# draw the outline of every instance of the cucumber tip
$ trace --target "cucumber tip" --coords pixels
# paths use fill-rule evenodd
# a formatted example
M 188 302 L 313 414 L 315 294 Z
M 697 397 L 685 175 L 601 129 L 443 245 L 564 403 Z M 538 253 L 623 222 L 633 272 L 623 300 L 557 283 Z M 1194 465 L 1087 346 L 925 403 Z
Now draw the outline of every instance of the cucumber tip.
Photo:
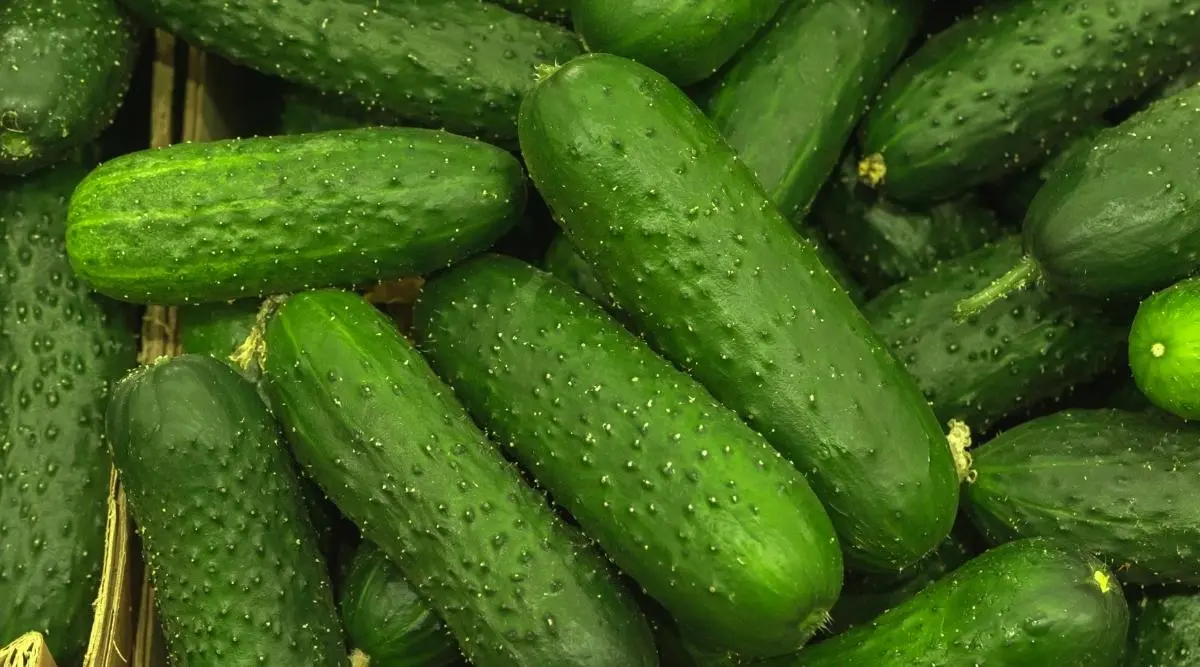
M 887 170 L 887 166 L 882 153 L 873 153 L 860 160 L 857 166 L 857 170 L 860 181 L 873 188 L 883 183 L 886 177 Z

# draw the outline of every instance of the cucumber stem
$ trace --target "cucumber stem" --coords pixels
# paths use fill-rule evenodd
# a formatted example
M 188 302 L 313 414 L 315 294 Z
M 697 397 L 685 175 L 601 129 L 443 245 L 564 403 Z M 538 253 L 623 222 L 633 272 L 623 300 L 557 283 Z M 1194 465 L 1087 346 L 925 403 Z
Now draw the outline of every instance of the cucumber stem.
M 355 649 L 351 652 L 350 659 L 350 663 L 351 667 L 368 667 L 370 664 L 369 656 L 359 649 Z
M 287 295 L 271 296 L 264 300 L 256 316 L 256 320 L 247 338 L 239 344 L 229 358 L 242 371 L 248 370 L 252 363 L 258 362 L 260 366 L 265 359 L 266 352 L 265 345 L 265 328 L 271 317 L 281 304 L 287 299 Z
M 972 444 L 970 428 L 965 422 L 951 418 L 948 423 L 949 431 L 946 437 L 952 454 L 959 481 L 970 483 L 975 480 L 977 473 L 972 468 L 972 456 L 967 450 Z
M 1025 256 L 1015 267 L 983 289 L 979 292 L 958 302 L 955 307 L 954 320 L 961 322 L 968 318 L 979 313 L 992 304 L 1008 296 L 1013 293 L 1024 289 L 1041 276 L 1041 271 L 1033 257 Z
M 882 153 L 874 153 L 863 158 L 857 165 L 857 171 L 860 181 L 872 188 L 876 187 L 884 181 L 887 173 L 887 167 Z

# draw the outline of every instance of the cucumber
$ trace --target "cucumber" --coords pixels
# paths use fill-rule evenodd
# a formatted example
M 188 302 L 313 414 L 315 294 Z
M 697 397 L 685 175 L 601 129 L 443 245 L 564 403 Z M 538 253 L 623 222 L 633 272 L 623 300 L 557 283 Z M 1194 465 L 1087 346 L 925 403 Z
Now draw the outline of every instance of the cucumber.
M 956 259 L 946 261 L 924 275 L 915 277 L 884 292 L 862 309 L 874 328 L 913 376 L 940 420 L 961 419 L 975 432 L 985 432 L 1001 420 L 1043 402 L 1062 398 L 1073 388 L 1123 364 L 1123 353 L 1127 345 L 1128 322 L 1094 307 L 1057 300 L 1038 287 L 1027 290 L 1002 303 L 996 303 L 963 323 L 948 317 L 956 303 L 1005 273 L 1022 255 L 1019 237 L 1010 236 Z
M 60 665 L 80 664 L 88 640 L 103 561 L 110 461 L 103 443 L 103 419 L 111 386 L 136 362 L 132 319 L 116 304 L 91 295 L 72 273 L 65 255 L 64 236 L 68 196 L 87 170 L 73 163 L 62 163 L 19 180 L 0 178 L 0 363 L 5 370 L 0 379 L 0 513 L 0 647 L 33 629 L 42 633 Z
M 986 552 L 871 623 L 808 648 L 793 656 L 761 663 L 761 667 L 850 667 L 918 665 L 960 666 L 991 665 L 1001 666 L 1116 667 L 1121 661 L 1128 624 L 1128 607 L 1120 587 L 1102 563 L 1063 543 L 1043 538 L 1016 541 Z
M 0 5 L 0 91 L 0 174 L 25 174 L 57 162 L 96 139 L 113 120 L 131 82 L 137 53 L 137 35 L 133 25 L 115 0 L 7 0 Z
M 67 237 L 68 251 L 76 272 L 98 292 L 128 301 L 162 304 L 218 301 L 328 286 L 350 286 L 425 273 L 490 246 L 521 217 L 526 197 L 522 167 L 512 155 L 494 146 L 438 131 L 407 128 L 367 128 L 309 134 L 183 144 L 126 155 L 101 165 L 80 184 L 71 201 Z
M 945 199 L 1043 160 L 1111 106 L 1139 95 L 1154 83 L 1182 69 L 1197 56 L 1200 33 L 1200 0 L 1130 0 L 1123 2 L 1079 2 L 1075 0 L 1010 0 L 977 12 L 929 40 L 897 70 L 864 121 L 859 141 L 866 156 L 860 166 L 865 181 L 903 202 Z
M 262 302 L 257 299 L 240 299 L 226 302 L 214 302 L 185 306 L 179 309 L 179 336 L 182 350 L 187 353 L 207 355 L 228 361 L 239 345 L 249 337 L 255 323 Z
M 927 273 L 940 261 L 960 256 L 1000 237 L 1006 231 L 995 214 L 971 194 L 923 208 L 912 208 L 890 201 L 859 182 L 853 152 L 848 151 L 834 176 L 825 186 L 803 224 L 821 231 L 829 240 L 830 247 L 846 260 L 847 269 L 867 294 L 874 296 L 884 289 L 910 278 Z
M 363 542 L 353 556 L 345 583 L 339 598 L 341 616 L 352 651 L 367 658 L 371 667 L 446 667 L 463 665 L 461 653 L 453 637 L 440 619 L 378 547 L 369 542 Z
M 1200 478 L 1195 474 L 1200 460 L 1200 429 L 1151 414 L 1097 408 L 1093 410 L 1066 410 L 1030 421 L 1005 432 L 974 452 L 974 481 L 965 492 L 968 513 L 981 532 L 994 543 L 1027 536 L 1051 535 L 1070 539 L 1107 560 L 1125 581 L 1141 584 L 1164 583 L 1200 584 L 1200 567 L 1195 546 L 1200 540 L 1200 508 L 1190 500 L 1200 494 Z
M 386 3 L 343 0 L 232 3 L 227 0 L 122 0 L 135 15 L 199 47 L 237 63 L 318 90 L 356 99 L 369 107 L 378 107 L 421 125 L 507 144 L 516 142 L 516 115 L 522 98 L 533 85 L 534 67 L 568 60 L 581 52 L 577 38 L 564 28 L 538 21 L 480 0 L 395 0 Z
M 687 86 L 709 77 L 733 57 L 778 11 L 785 0 L 695 0 L 663 2 L 659 0 L 628 0 L 621 2 L 606 0 L 575 0 L 571 7 L 571 18 L 589 51 L 608 53 L 635 60 L 656 70 L 680 86 Z
M 1024 222 L 1025 256 L 1010 272 L 961 305 L 959 314 L 966 314 L 1036 281 L 1067 297 L 1100 299 L 1137 300 L 1194 272 L 1200 250 L 1200 216 L 1190 205 L 1191 197 L 1200 197 L 1200 176 L 1195 155 L 1178 147 L 1187 144 L 1196 131 L 1200 112 L 1200 85 L 1158 103 L 1118 125 L 1099 132 L 1089 146 L 1073 150 L 1048 178 L 1032 202 Z M 1189 21 L 1200 22 L 1199 11 Z
M 922 0 L 803 0 L 786 4 L 764 32 L 739 53 L 717 78 L 716 89 L 699 103 L 744 162 L 755 172 L 770 197 L 787 218 L 802 218 L 833 169 L 856 124 L 916 32 L 922 10 Z
M 230 366 L 207 355 L 181 355 L 141 367 L 119 382 L 105 419 L 110 446 L 141 539 L 172 664 L 200 667 L 236 664 L 280 664 L 343 667 L 346 658 L 329 579 L 310 524 L 293 467 L 265 404 L 250 383 Z
M 1129 647 L 1124 667 L 1195 667 L 1200 664 L 1200 596 L 1192 594 L 1152 596 L 1143 597 L 1133 608 Z
M 667 609 L 686 631 L 716 646 L 750 656 L 776 655 L 799 649 L 825 619 L 842 585 L 842 559 L 830 520 L 803 477 L 760 437 L 695 381 L 657 355 L 590 301 L 561 281 L 517 260 L 496 255 L 471 259 L 428 281 L 415 310 L 414 327 L 421 350 L 478 422 L 580 523 L 621 569 Z M 561 456 L 565 447 L 572 446 L 581 455 Z
M 1155 406 L 1186 419 L 1200 419 L 1200 387 L 1197 383 L 1197 374 L 1200 367 L 1200 315 L 1196 311 L 1200 297 L 1200 278 L 1190 278 L 1154 294 L 1140 304 L 1129 335 L 1128 350 L 1129 362 L 1137 387 Z
M 325 290 L 297 294 L 278 307 L 266 328 L 264 368 L 276 414 L 285 427 L 298 460 L 348 518 L 361 527 L 364 537 L 378 545 L 446 622 L 469 661 L 477 667 L 522 667 L 530 665 L 653 667 L 657 656 L 647 623 L 601 556 L 585 537 L 559 520 L 541 495 L 524 483 L 518 471 L 491 445 L 443 383 L 382 313 L 353 293 Z
M 656 350 L 701 382 L 720 401 L 736 411 L 803 472 L 831 515 L 844 550 L 854 566 L 896 570 L 916 562 L 940 543 L 953 523 L 958 487 L 951 451 L 932 412 L 911 377 L 890 354 L 808 245 L 775 209 L 756 180 L 701 112 L 664 77 L 637 63 L 611 55 L 593 54 L 576 59 L 542 80 L 523 104 L 519 136 L 530 175 L 573 244 L 620 307 Z

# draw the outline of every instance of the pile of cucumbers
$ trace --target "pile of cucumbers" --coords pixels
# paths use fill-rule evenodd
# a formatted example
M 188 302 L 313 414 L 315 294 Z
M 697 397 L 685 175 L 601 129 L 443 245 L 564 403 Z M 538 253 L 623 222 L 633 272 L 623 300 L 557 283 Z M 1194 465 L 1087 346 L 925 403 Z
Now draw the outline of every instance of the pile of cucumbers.
M 910 667 L 1171 667 L 1200 664 L 1200 344 L 1200 128 L 1200 0 L 691 0 L 0 0 L 0 645 L 39 630 L 62 667 L 83 665 L 100 582 L 110 465 L 124 488 L 151 580 L 170 664 L 176 667 Z M 241 138 L 155 148 L 112 138 L 134 97 L 139 49 L 160 28 L 257 76 L 243 104 L 279 111 Z M 137 317 L 144 306 L 177 306 L 182 355 L 137 363 Z

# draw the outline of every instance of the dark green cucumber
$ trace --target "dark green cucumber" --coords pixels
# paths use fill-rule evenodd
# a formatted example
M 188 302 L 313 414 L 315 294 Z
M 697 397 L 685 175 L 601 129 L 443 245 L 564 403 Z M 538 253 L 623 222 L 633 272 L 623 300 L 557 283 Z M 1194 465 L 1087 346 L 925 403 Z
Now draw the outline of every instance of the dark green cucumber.
M 568 21 L 571 4 L 569 0 L 491 0 L 513 11 L 523 13 L 538 19 L 562 23 Z
M 574 0 L 571 9 L 572 22 L 591 52 L 608 53 L 635 60 L 656 70 L 680 86 L 687 86 L 709 77 L 733 57 L 777 12 L 785 0 L 628 0 L 621 2 L 606 0 Z
M 573 244 L 620 307 L 656 349 L 698 379 L 718 400 L 734 409 L 804 473 L 831 515 L 843 548 L 856 566 L 895 570 L 915 562 L 939 544 L 953 523 L 958 487 L 951 451 L 932 412 L 903 366 L 895 360 L 814 253 L 770 202 L 758 182 L 701 112 L 665 78 L 636 62 L 597 53 L 578 58 L 544 79 L 526 99 L 520 118 L 520 141 L 531 176 Z
M 1022 255 L 1019 237 L 1010 236 L 956 259 L 946 261 L 924 275 L 913 278 L 882 293 L 862 309 L 875 330 L 910 371 L 940 420 L 959 419 L 976 432 L 985 432 L 999 421 L 1038 403 L 1063 397 L 1069 390 L 1121 364 L 1128 334 L 1128 321 L 1106 314 L 1099 308 L 1056 300 L 1039 288 L 1032 288 L 991 306 L 963 323 L 949 317 L 955 304 L 1005 273 Z
M 532 86 L 535 67 L 567 60 L 581 53 L 577 38 L 564 28 L 510 12 L 493 3 L 476 0 L 395 0 L 385 3 L 342 0 L 231 3 L 226 0 L 122 0 L 135 15 L 194 44 L 234 62 L 329 93 L 351 97 L 368 106 L 380 108 L 421 125 L 504 143 L 515 143 L 517 114 L 522 97 Z
M 829 244 L 846 262 L 848 270 L 870 296 L 909 278 L 927 273 L 940 261 L 964 255 L 1003 235 L 1004 228 L 994 213 L 971 194 L 924 208 L 911 208 L 892 202 L 859 182 L 853 154 L 851 150 L 844 157 L 834 177 L 826 184 L 803 225 L 819 229 L 829 240 Z
M 745 163 L 755 172 L 767 193 L 787 218 L 802 218 L 834 167 L 855 126 L 917 30 L 923 0 L 803 0 L 786 4 L 764 32 L 737 55 L 719 77 L 714 91 L 700 105 Z
M 1124 580 L 1137 583 L 1200 583 L 1200 548 L 1200 507 L 1191 500 L 1200 495 L 1200 431 L 1192 426 L 1146 413 L 1100 409 L 1092 410 L 1067 410 L 1033 420 L 1005 432 L 974 452 L 974 482 L 966 488 L 967 508 L 973 521 L 994 544 L 1019 537 L 1049 535 L 1066 538 L 1105 558 Z
M 1139 307 L 1129 335 L 1128 350 L 1130 368 L 1138 388 L 1156 406 L 1178 416 L 1192 420 L 1200 419 L 1200 314 L 1200 277 L 1182 281 L 1147 298 Z
M 1177 595 L 1143 597 L 1132 609 L 1132 619 L 1129 646 L 1124 667 L 1200 667 L 1200 595 L 1183 594 Z
M 770 656 L 799 649 L 825 619 L 842 585 L 842 558 L 830 519 L 802 476 L 763 439 L 694 380 L 657 355 L 594 304 L 559 279 L 514 259 L 493 255 L 469 260 L 428 281 L 415 310 L 414 327 L 421 349 L 477 421 L 578 521 L 620 568 L 666 608 L 688 633 L 747 656 Z M 583 453 L 564 457 L 564 447 Z
M 1128 607 L 1120 587 L 1102 563 L 1063 542 L 1046 539 L 1020 540 L 985 552 L 871 623 L 807 648 L 794 656 L 761 663 L 761 667 L 896 667 L 913 665 L 966 666 L 990 665 L 1001 666 L 1117 667 L 1121 661 L 1129 619 Z
M 366 128 L 354 130 L 176 145 L 122 156 L 100 166 L 82 182 L 71 200 L 67 242 L 73 267 L 96 291 L 128 301 L 162 304 L 218 301 L 329 286 L 349 286 L 423 274 L 488 247 L 521 217 L 526 199 L 523 170 L 512 154 L 481 142 L 438 131 L 407 128 Z
M 210 356 L 184 355 L 142 366 L 119 383 L 107 413 L 107 430 L 112 452 L 139 534 L 156 595 L 156 604 L 173 664 L 195 667 L 264 664 L 343 667 L 346 657 L 330 583 L 305 507 L 293 467 L 267 408 L 251 383 L 230 366 Z
M 363 542 L 354 554 L 344 586 L 339 596 L 339 608 L 350 648 L 366 657 L 370 667 L 446 667 L 462 665 L 462 656 L 457 644 L 443 622 L 414 589 L 380 549 L 370 542 Z
M 1200 0 L 1130 0 L 1123 2 L 1079 2 L 1075 0 L 1011 0 L 974 13 L 928 41 L 898 69 L 864 121 L 861 134 L 864 179 L 900 201 L 943 199 L 1042 161 L 1111 106 L 1142 93 L 1155 82 L 1180 70 L 1200 53 Z
M 131 82 L 138 45 L 134 27 L 115 0 L 8 0 L 0 5 L 0 112 L 0 173 L 25 174 L 58 161 L 94 140 L 112 122 Z
M 270 319 L 265 336 L 265 369 L 275 412 L 285 426 L 298 460 L 341 510 L 362 529 L 364 537 L 378 545 L 450 627 L 467 658 L 475 667 L 523 667 L 532 665 L 653 667 L 656 659 L 652 636 L 633 600 L 622 589 L 601 554 L 580 533 L 564 524 L 474 425 L 465 410 L 385 315 L 353 293 L 325 290 L 291 296 Z
M 226 302 L 212 302 L 186 306 L 179 309 L 179 333 L 181 349 L 186 353 L 209 355 L 226 361 L 249 336 L 253 328 L 262 302 L 257 299 L 240 299 Z
M 33 629 L 42 632 L 60 665 L 79 664 L 88 640 L 103 559 L 110 462 L 103 440 L 103 421 L 111 386 L 136 362 L 132 320 L 114 303 L 92 296 L 72 273 L 65 254 L 64 237 L 68 197 L 87 170 L 74 164 L 64 163 L 20 180 L 0 178 L 0 368 L 0 481 L 0 647 Z

